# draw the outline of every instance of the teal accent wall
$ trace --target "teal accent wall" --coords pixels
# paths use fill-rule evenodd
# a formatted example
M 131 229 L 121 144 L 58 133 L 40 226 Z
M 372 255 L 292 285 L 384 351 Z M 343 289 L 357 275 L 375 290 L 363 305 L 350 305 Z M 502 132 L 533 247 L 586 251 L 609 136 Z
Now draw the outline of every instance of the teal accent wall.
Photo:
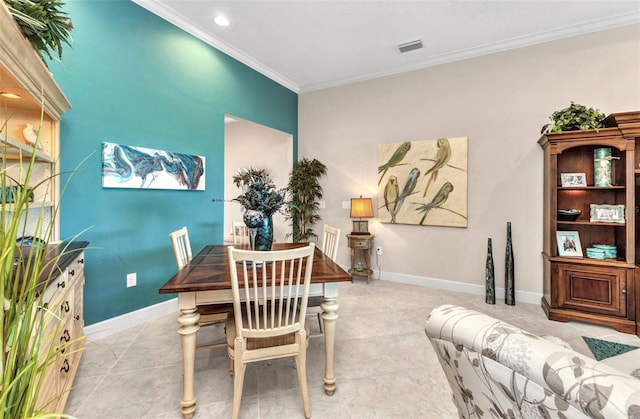
M 176 295 L 158 295 L 158 290 L 177 270 L 168 234 L 184 225 L 188 227 L 194 253 L 210 243 L 223 243 L 223 205 L 211 200 L 223 196 L 224 116 L 226 112 L 294 135 L 294 153 L 297 153 L 297 94 L 251 69 L 128 0 L 96 1 L 68 0 L 64 10 L 71 16 L 74 26 L 72 48 L 65 48 L 62 62 L 48 62 L 54 77 L 72 104 L 72 109 L 63 116 L 61 126 L 61 171 L 73 173 L 62 175 L 61 234 L 63 240 L 81 232 L 80 239 L 90 241 L 90 248 L 86 250 L 85 321 L 88 325 L 167 300 Z M 104 141 L 206 156 L 206 191 L 153 190 L 149 189 L 103 189 L 101 185 L 101 145 Z M 137 272 L 137 287 L 126 288 L 126 273 Z

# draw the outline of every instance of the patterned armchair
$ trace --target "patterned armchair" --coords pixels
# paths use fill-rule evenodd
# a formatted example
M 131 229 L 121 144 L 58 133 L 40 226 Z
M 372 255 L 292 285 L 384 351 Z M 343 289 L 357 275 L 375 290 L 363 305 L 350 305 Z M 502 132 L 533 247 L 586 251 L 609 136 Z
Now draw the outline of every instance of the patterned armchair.
M 453 392 L 453 399 L 461 418 L 582 418 L 587 417 L 611 419 L 616 418 L 640 418 L 640 380 L 580 354 L 556 340 L 534 335 L 509 324 L 478 312 L 451 305 L 443 305 L 433 310 L 427 320 L 425 329 L 438 357 Z

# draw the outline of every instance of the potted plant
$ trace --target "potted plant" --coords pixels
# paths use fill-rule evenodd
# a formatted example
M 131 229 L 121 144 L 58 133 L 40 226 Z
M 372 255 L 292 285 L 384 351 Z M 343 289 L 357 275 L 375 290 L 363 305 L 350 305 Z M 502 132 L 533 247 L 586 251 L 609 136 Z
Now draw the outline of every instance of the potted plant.
M 607 117 L 597 109 L 587 108 L 583 105 L 578 104 L 571 102 L 570 106 L 561 110 L 552 113 L 550 117 L 553 123 L 546 124 L 541 128 L 541 133 L 558 133 L 566 131 L 595 129 L 596 131 L 600 128 L 604 128 L 604 119 Z
M 22 33 L 46 64 L 43 53 L 50 59 L 54 59 L 54 54 L 58 59 L 62 60 L 62 43 L 66 44 L 70 46 L 70 34 L 73 28 L 71 20 L 62 8 L 66 2 L 59 0 L 33 1 L 17 0 L 3 0 L 9 11 L 18 25 Z
M 327 169 L 325 165 L 316 159 L 312 159 L 303 158 L 297 164 L 290 174 L 287 190 L 291 197 L 287 210 L 287 219 L 292 221 L 292 233 L 288 234 L 287 237 L 292 236 L 294 242 L 307 241 L 312 238 L 318 238 L 317 234 L 314 232 L 313 227 L 321 218 L 318 214 L 319 202 L 323 195 L 323 190 L 319 182 L 319 178 L 326 174 Z
M 278 189 L 268 173 L 265 169 L 250 168 L 239 170 L 233 177 L 233 181 L 234 185 L 241 189 L 242 193 L 231 201 L 239 202 L 244 211 L 243 219 L 246 225 L 255 232 L 255 250 L 270 250 L 273 239 L 273 214 L 279 211 L 286 203 L 285 199 L 286 193 L 286 189 Z

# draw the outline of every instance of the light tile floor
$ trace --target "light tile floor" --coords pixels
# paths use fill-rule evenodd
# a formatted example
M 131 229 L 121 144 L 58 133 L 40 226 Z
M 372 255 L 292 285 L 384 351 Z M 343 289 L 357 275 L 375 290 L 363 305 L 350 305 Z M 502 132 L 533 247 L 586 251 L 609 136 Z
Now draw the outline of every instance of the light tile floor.
M 458 417 L 450 398 L 450 390 L 431 346 L 424 332 L 424 324 L 428 314 L 436 306 L 446 303 L 465 306 L 504 320 L 534 333 L 555 335 L 570 343 L 578 352 L 591 356 L 582 339 L 582 335 L 639 346 L 639 337 L 619 333 L 610 328 L 575 322 L 563 323 L 548 321 L 538 305 L 519 303 L 510 307 L 500 301 L 495 305 L 487 305 L 481 296 L 377 280 L 367 283 L 358 278 L 352 284 L 341 284 L 335 349 L 336 357 L 337 392 L 331 397 L 325 395 L 323 389 L 324 357 L 322 336 L 312 337 L 308 353 L 308 379 L 311 410 L 313 419 L 430 418 L 437 419 Z M 169 315 L 98 341 L 88 343 L 67 406 L 67 413 L 82 419 L 179 419 L 182 378 L 181 352 L 175 315 Z M 283 359 L 265 363 L 254 364 L 247 367 L 240 418 L 304 418 L 293 359 Z M 196 351 L 196 375 L 197 407 L 195 418 L 230 418 L 233 380 L 228 373 L 228 359 L 225 347 Z M 222 326 L 201 328 L 198 341 L 222 336 Z M 309 317 L 312 328 L 318 327 L 314 317 Z

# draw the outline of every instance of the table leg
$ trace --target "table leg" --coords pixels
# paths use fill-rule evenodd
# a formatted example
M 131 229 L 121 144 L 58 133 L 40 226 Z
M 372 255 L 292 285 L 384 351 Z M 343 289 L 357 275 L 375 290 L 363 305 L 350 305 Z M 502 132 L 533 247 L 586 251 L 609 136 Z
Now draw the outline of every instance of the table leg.
M 183 355 L 183 393 L 181 401 L 183 419 L 191 419 L 196 409 L 196 399 L 194 387 L 195 354 L 197 333 L 200 327 L 198 324 L 200 314 L 196 312 L 196 306 L 189 308 L 181 308 L 179 317 L 177 321 L 180 325 L 178 332 L 180 336 Z
M 332 396 L 336 390 L 336 381 L 334 365 L 335 329 L 336 321 L 339 317 L 337 313 L 339 306 L 336 301 L 336 297 L 329 297 L 325 296 L 324 301 L 321 305 L 323 312 L 322 316 L 323 322 L 325 346 L 325 366 L 324 387 L 327 395 Z

